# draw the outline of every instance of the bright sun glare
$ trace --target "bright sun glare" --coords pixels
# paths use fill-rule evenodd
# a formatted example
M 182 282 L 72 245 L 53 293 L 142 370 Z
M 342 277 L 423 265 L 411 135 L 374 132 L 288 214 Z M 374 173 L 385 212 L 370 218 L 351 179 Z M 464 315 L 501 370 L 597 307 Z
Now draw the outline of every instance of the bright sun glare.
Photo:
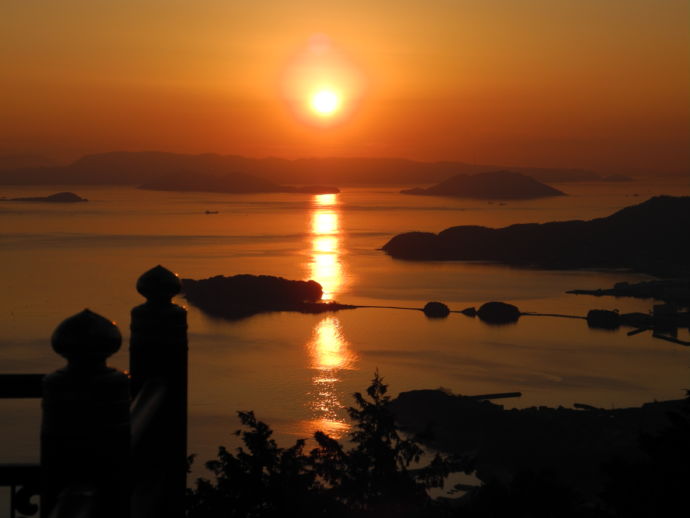
M 283 99 L 298 121 L 312 127 L 324 129 L 338 126 L 349 121 L 358 110 L 365 88 L 365 77 L 355 62 L 350 59 L 345 52 L 334 44 L 326 34 L 315 34 L 287 61 L 281 73 L 280 88 Z
M 320 115 L 324 116 L 328 116 L 337 111 L 340 105 L 340 100 L 337 94 L 330 90 L 318 90 L 311 98 L 311 102 L 310 102 L 312 109 Z

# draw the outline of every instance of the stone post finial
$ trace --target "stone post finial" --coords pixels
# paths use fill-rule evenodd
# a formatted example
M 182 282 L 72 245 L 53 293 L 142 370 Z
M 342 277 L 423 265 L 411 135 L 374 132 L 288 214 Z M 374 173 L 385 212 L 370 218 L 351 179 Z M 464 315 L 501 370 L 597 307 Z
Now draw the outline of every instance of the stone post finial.
M 136 286 L 137 291 L 149 301 L 154 302 L 170 301 L 176 295 L 181 292 L 181 283 L 178 275 L 160 265 L 158 265 L 141 275 L 138 280 Z
M 95 313 L 88 309 L 84 309 L 83 311 L 64 320 L 54 331 L 51 340 L 54 351 L 67 359 L 70 364 L 76 363 L 105 364 L 106 359 L 119 350 L 122 340 L 121 334 L 115 323 L 102 316 Z
M 166 474 L 160 488 L 168 497 L 159 502 L 160 507 L 154 515 L 169 518 L 183 518 L 185 513 L 185 498 L 187 467 L 187 387 L 188 365 L 187 314 L 185 309 L 172 302 L 172 298 L 181 291 L 181 281 L 176 274 L 159 265 L 144 273 L 137 282 L 137 291 L 147 299 L 145 303 L 133 308 L 131 313 L 130 366 L 132 392 L 135 396 L 141 394 L 144 387 L 150 382 L 163 385 L 166 389 L 166 398 L 141 447 L 145 453 L 136 458 L 134 469 L 142 471 L 146 466 L 155 466 Z M 132 499 L 136 503 L 139 497 L 135 494 Z
M 130 431 L 129 404 L 129 380 L 126 374 L 106 365 L 106 359 L 120 348 L 122 338 L 120 332 L 113 322 L 89 310 L 85 310 L 66 319 L 58 325 L 52 336 L 53 349 L 68 360 L 67 366 L 43 377 L 41 443 L 41 517 L 51 516 L 61 494 L 65 491 L 79 490 L 98 495 L 94 516 L 101 518 L 127 518 L 129 511 L 129 482 L 131 469 L 129 455 Z

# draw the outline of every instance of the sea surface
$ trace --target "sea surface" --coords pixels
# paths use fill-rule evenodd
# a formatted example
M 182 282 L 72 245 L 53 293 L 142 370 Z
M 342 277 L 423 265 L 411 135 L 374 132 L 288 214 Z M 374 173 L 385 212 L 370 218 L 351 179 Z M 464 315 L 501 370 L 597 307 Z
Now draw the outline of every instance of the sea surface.
M 73 186 L 68 189 L 89 199 L 89 203 L 63 204 L 0 202 L 0 330 L 0 372 L 51 372 L 65 363 L 50 347 L 51 332 L 65 318 L 88 308 L 117 322 L 124 336 L 123 348 L 109 361 L 114 367 L 128 368 L 129 309 L 143 301 L 134 288 L 138 275 L 159 264 L 192 279 L 244 273 L 277 275 L 292 279 L 313 279 L 323 284 L 326 299 L 352 304 L 420 308 L 428 301 L 443 301 L 454 311 L 496 300 L 514 303 L 523 311 L 583 315 L 593 308 L 648 312 L 653 301 L 568 295 L 566 289 L 608 287 L 619 281 L 638 281 L 649 277 L 624 271 L 549 271 L 467 262 L 412 262 L 392 259 L 378 249 L 397 233 L 414 230 L 435 232 L 460 224 L 503 226 L 515 223 L 602 217 L 658 194 L 689 194 L 690 186 L 683 181 L 555 184 L 570 196 L 505 203 L 400 195 L 397 188 L 345 188 L 337 195 L 277 194 L 246 195 L 158 192 L 116 187 Z M 638 405 L 651 400 L 679 399 L 690 386 L 690 349 L 653 338 L 648 332 L 629 337 L 624 330 L 610 332 L 588 329 L 584 320 L 523 316 L 516 325 L 493 327 L 458 313 L 442 320 L 429 320 L 420 311 L 364 308 L 324 314 L 271 313 L 232 322 L 208 317 L 180 297 L 176 301 L 189 309 L 190 391 L 189 448 L 202 462 L 214 456 L 218 444 L 236 445 L 237 410 L 252 410 L 275 430 L 276 438 L 284 447 L 321 429 L 337 437 L 347 437 L 347 411 L 355 391 L 364 391 L 378 368 L 393 396 L 405 390 L 444 387 L 462 395 L 520 391 L 523 397 L 501 401 L 508 407 L 584 403 L 608 408 Z M 0 463 L 37 461 L 41 402 L 37 400 L 0 400 Z M 66 187 L 2 187 L 0 197 L 48 195 Z

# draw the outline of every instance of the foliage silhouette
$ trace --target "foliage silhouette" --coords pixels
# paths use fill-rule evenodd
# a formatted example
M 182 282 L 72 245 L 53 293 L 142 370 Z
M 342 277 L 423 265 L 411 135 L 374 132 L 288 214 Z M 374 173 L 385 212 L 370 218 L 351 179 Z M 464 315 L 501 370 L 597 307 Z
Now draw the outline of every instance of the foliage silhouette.
M 188 515 L 192 517 L 220 516 L 235 517 L 263 517 L 284 516 L 286 512 L 297 513 L 302 516 L 322 516 L 334 504 L 329 500 L 323 498 L 324 488 L 316 478 L 315 472 L 310 469 L 309 457 L 303 453 L 305 440 L 299 440 L 290 448 L 280 448 L 271 437 L 273 431 L 264 423 L 257 420 L 253 412 L 239 412 L 240 421 L 248 430 L 235 432 L 241 438 L 247 449 L 240 447 L 234 455 L 221 445 L 217 460 L 208 461 L 205 466 L 215 474 L 215 483 L 205 479 L 198 479 L 196 489 L 188 492 Z
M 394 417 L 388 407 L 387 387 L 377 371 L 365 394 L 355 393 L 355 407 L 348 408 L 354 429 L 350 436 L 352 447 L 348 449 L 322 431 L 315 434 L 316 448 L 305 455 L 305 440 L 299 440 L 291 448 L 280 448 L 271 437 L 273 432 L 267 424 L 257 420 L 253 412 L 239 412 L 239 417 L 246 430 L 236 432 L 244 444 L 234 454 L 220 446 L 217 460 L 207 461 L 206 466 L 214 475 L 214 481 L 198 478 L 195 489 L 188 490 L 188 514 L 189 518 L 214 517 L 266 517 L 283 516 L 287 513 L 304 517 L 353 517 L 386 516 L 406 517 L 429 516 L 433 504 L 425 489 L 441 486 L 451 471 L 470 471 L 472 465 L 465 459 L 447 458 L 437 454 L 428 466 L 418 469 L 410 468 L 420 461 L 423 452 L 416 439 L 401 436 L 395 426 Z
M 470 493 L 463 503 L 462 509 L 453 515 L 468 518 L 510 517 L 517 518 L 585 518 L 601 516 L 597 509 L 587 507 L 578 493 L 560 481 L 555 473 L 548 471 L 534 471 L 526 470 L 517 473 L 510 482 L 505 484 L 495 480 L 484 484 Z
M 669 412 L 668 417 L 671 424 L 658 435 L 644 434 L 640 436 L 640 446 L 647 458 L 634 462 L 622 459 L 617 459 L 604 465 L 604 470 L 609 474 L 610 481 L 601 497 L 609 516 L 630 518 L 678 516 L 678 509 L 688 508 L 688 489 L 690 485 L 690 390 L 682 412 Z
M 637 461 L 619 460 L 603 465 L 611 480 L 599 501 L 587 499 L 548 471 L 520 471 L 509 481 L 489 480 L 458 499 L 431 500 L 426 489 L 442 486 L 449 474 L 457 471 L 472 472 L 473 466 L 469 458 L 454 458 L 437 455 L 424 468 L 416 468 L 423 455 L 418 439 L 399 434 L 385 386 L 377 371 L 365 394 L 354 393 L 355 405 L 348 409 L 353 429 L 347 446 L 321 432 L 315 434 L 316 447 L 306 454 L 304 440 L 299 440 L 290 448 L 278 448 L 269 426 L 255 418 L 254 412 L 238 412 L 244 429 L 236 432 L 244 444 L 233 453 L 220 446 L 217 459 L 207 462 L 206 467 L 214 474 L 214 481 L 198 478 L 195 488 L 188 490 L 188 518 L 230 517 L 271 518 L 288 514 L 302 517 L 355 518 L 381 517 L 414 518 L 420 517 L 439 518 L 453 517 L 484 518 L 510 516 L 530 518 L 604 518 L 673 516 L 675 509 L 686 507 L 688 482 L 690 478 L 690 398 L 685 414 L 676 413 L 669 416 L 672 425 L 656 436 L 644 435 L 639 439 L 648 459 Z

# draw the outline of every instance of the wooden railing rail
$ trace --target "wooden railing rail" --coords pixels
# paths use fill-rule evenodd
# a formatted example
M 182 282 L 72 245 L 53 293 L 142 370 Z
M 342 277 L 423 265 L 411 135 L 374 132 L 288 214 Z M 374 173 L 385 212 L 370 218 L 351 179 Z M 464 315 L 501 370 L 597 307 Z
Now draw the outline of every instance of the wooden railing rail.
M 0 464 L 0 486 L 9 487 L 10 491 L 10 517 L 15 518 L 18 513 L 25 516 L 35 515 L 38 510 L 38 506 L 31 501 L 34 496 L 38 494 L 39 490 L 40 476 L 40 467 L 38 464 L 22 463 L 8 463 L 6 464 Z
M 45 374 L 0 374 L 0 399 L 40 398 L 42 397 L 42 381 Z
M 0 487 L 9 487 L 10 505 L 10 518 L 14 518 L 19 513 L 26 516 L 35 515 L 39 507 L 30 500 L 39 493 L 40 465 L 35 463 L 6 463 L 0 465 Z M 42 381 L 45 374 L 0 374 L 0 399 L 15 399 L 42 398 Z

